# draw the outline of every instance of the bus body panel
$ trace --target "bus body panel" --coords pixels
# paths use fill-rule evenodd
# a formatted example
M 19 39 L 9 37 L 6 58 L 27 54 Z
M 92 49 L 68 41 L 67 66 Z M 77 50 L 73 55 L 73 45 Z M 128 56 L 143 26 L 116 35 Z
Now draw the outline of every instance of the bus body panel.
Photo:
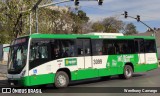
M 55 82 L 55 78 L 56 72 L 60 69 L 68 68 L 71 73 L 71 80 L 79 80 L 83 79 L 99 77 L 106 76 L 110 76 L 114 75 L 123 74 L 123 72 L 125 64 L 132 64 L 134 72 L 144 72 L 158 68 L 158 66 L 157 53 L 142 53 L 126 54 L 106 55 L 98 55 L 82 56 L 70 57 L 55 59 L 57 60 L 51 60 L 45 63 L 43 63 L 30 69 L 29 60 L 30 53 L 31 39 L 38 38 L 42 38 L 42 40 L 47 38 L 50 39 L 71 39 L 75 39 L 78 37 L 86 39 L 84 40 L 89 40 L 84 38 L 86 38 L 86 37 L 93 39 L 107 39 L 109 38 L 104 38 L 102 36 L 84 35 L 51 35 L 35 34 L 30 36 L 28 47 L 28 53 L 27 58 L 26 65 L 20 74 L 9 74 L 7 75 L 8 79 L 17 80 L 24 86 L 31 86 L 45 84 L 50 84 Z M 121 39 L 132 40 L 137 37 L 131 36 L 115 36 L 114 40 L 115 39 Z M 144 40 L 153 40 L 156 38 L 152 37 L 141 37 L 141 36 L 137 38 L 144 38 Z M 108 39 L 112 39 L 114 38 L 110 38 Z M 95 44 L 90 43 L 93 45 Z M 93 48 L 90 49 L 93 50 Z
M 121 55 L 103 56 L 93 56 L 92 62 L 96 62 L 93 60 L 97 59 L 96 60 L 102 59 L 102 64 L 96 64 L 92 63 L 93 68 L 84 68 L 82 61 L 83 61 L 82 57 L 77 57 L 61 59 L 52 61 L 45 64 L 43 64 L 29 71 L 31 73 L 29 74 L 34 74 L 34 70 L 36 69 L 38 74 L 29 76 L 31 81 L 30 80 L 31 85 L 47 84 L 55 82 L 54 81 L 55 73 L 56 73 L 58 69 L 63 68 L 68 68 L 71 72 L 71 79 L 74 80 L 79 80 L 83 79 L 99 77 L 103 76 L 107 76 L 119 74 L 122 74 L 123 72 L 124 65 L 129 62 L 132 63 L 133 63 L 134 68 L 134 72 L 143 72 L 151 70 L 157 68 L 157 65 L 156 60 L 150 61 L 148 63 L 144 64 L 139 63 L 138 55 L 136 54 L 132 54 L 128 55 Z M 70 65 L 67 60 L 71 60 L 73 59 L 77 59 L 77 64 L 72 64 Z M 157 54 L 149 54 L 147 55 L 153 56 Z M 61 64 L 58 62 L 56 61 L 62 61 Z M 40 81 L 43 80 L 44 82 Z M 89 62 L 84 62 L 87 63 Z M 63 62 L 64 61 L 66 62 Z M 117 61 L 119 62 L 116 62 Z M 45 79 L 42 79 L 43 78 Z

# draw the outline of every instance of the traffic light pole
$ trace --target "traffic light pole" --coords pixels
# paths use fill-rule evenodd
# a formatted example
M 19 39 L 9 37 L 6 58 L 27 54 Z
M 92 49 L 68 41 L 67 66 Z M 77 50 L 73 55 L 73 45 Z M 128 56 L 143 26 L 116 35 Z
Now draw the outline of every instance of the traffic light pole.
M 152 32 L 153 30 L 153 34 L 156 38 L 156 31 L 148 25 L 142 21 L 141 20 L 137 20 L 137 19 L 139 19 L 131 16 L 128 16 L 129 15 L 127 13 L 125 14 L 121 14 L 125 16 L 126 15 L 127 15 L 126 17 L 128 18 L 129 17 L 135 19 L 136 19 L 136 20 L 144 25 L 150 29 L 151 29 Z M 138 14 L 137 16 L 139 16 Z M 125 10 L 125 12 L 126 12 L 126 11 Z
M 33 12 L 31 11 L 35 11 L 36 23 L 35 22 L 36 26 L 36 33 L 39 33 L 38 28 L 38 8 L 41 8 L 53 5 L 67 2 L 73 1 L 75 0 L 65 0 L 58 2 L 54 2 L 52 3 L 39 6 L 39 5 L 42 1 L 43 0 L 38 0 L 37 3 L 32 7 L 34 8 L 32 8 L 27 11 L 21 12 L 24 13 L 29 11 Z M 98 1 L 98 4 L 101 5 L 102 5 L 103 1 L 104 0 L 81 0 L 84 1 Z M 30 35 L 31 33 L 31 13 L 29 19 L 30 17 Z M 78 1 L 79 1 L 80 0 L 78 0 Z
M 152 29 L 150 30 L 154 32 L 153 35 L 155 36 L 156 35 L 156 31 L 149 26 L 145 23 L 141 21 L 138 22 L 140 22 L 146 26 L 150 29 Z

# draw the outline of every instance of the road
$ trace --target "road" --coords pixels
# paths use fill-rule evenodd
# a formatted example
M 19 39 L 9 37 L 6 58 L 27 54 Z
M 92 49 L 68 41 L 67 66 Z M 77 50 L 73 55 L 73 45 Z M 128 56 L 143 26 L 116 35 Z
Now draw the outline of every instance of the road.
M 160 87 L 160 66 L 159 68 L 148 72 L 142 73 L 138 73 L 134 74 L 132 78 L 128 80 L 119 79 L 117 76 L 113 76 L 111 79 L 107 80 L 102 80 L 99 78 L 85 80 L 81 81 L 77 81 L 71 82 L 71 85 L 70 83 L 69 88 L 80 88 L 77 90 L 81 90 L 80 87 L 84 88 L 89 87 Z M 52 86 L 47 86 L 49 87 L 45 87 L 47 88 L 41 92 L 46 93 L 50 93 L 55 95 L 55 96 L 59 95 L 58 96 L 81 96 L 84 94 L 82 93 L 79 93 L 79 94 L 72 92 L 74 93 L 54 93 L 56 89 L 52 88 Z M 104 94 L 100 93 L 84 93 L 85 94 L 87 95 L 85 96 L 96 96 L 100 95 L 101 96 L 106 96 L 108 94 L 112 95 L 117 94 L 119 93 L 113 93 L 115 94 L 109 93 L 102 93 Z M 6 80 L 0 80 L 0 86 L 3 87 L 8 87 L 7 82 Z M 34 96 L 36 96 L 39 94 L 34 94 Z M 121 96 L 125 96 L 123 94 L 123 92 Z M 148 95 L 152 93 L 150 93 L 146 95 L 150 96 Z M 14 95 L 17 96 L 17 95 L 18 94 Z M 4 66 L 3 68 L 5 68 Z M 13 96 L 13 94 L 11 95 Z M 132 95 L 134 96 L 134 94 Z M 9 96 L 8 94 L 7 96 Z

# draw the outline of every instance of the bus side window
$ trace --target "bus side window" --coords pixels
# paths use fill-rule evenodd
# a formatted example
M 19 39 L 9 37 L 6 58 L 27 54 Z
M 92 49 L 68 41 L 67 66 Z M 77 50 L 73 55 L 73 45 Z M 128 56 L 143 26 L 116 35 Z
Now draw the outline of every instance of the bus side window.
M 77 40 L 77 49 L 78 55 L 83 55 L 84 54 L 83 45 L 83 41 L 81 40 Z
M 128 49 L 125 50 L 128 50 L 128 53 L 133 54 L 135 53 L 134 44 L 134 40 L 128 40 L 127 45 L 128 43 Z
M 32 61 L 33 58 L 34 59 L 39 59 L 48 58 L 48 54 L 47 45 L 45 45 L 38 43 L 40 44 L 36 45 L 38 44 L 32 45 L 31 50 L 31 57 L 30 55 Z
M 112 44 L 108 44 L 108 53 L 107 51 L 108 55 L 111 55 L 115 53 L 115 49 L 113 45 Z
M 106 49 L 103 45 L 102 47 L 103 43 L 102 45 L 103 41 L 104 40 L 94 40 L 90 41 L 92 42 L 92 51 L 93 55 L 103 55 L 104 52 L 105 54 L 104 50 L 106 50 Z M 103 51 L 103 53 L 101 52 Z M 102 49 L 103 47 L 103 50 Z
M 52 41 L 51 42 L 51 58 L 54 60 L 60 58 L 60 51 L 59 40 L 54 40 Z
M 61 49 L 60 47 L 62 54 L 63 59 L 65 57 L 72 57 L 76 55 L 75 44 L 75 40 L 69 39 L 65 39 L 67 40 L 60 40 L 61 42 Z
M 107 53 L 109 53 L 105 55 L 114 55 L 117 49 L 116 48 L 114 45 L 112 40 L 106 40 L 109 41 L 104 43 L 107 43 L 107 49 L 108 47 Z
M 145 45 L 144 47 L 144 41 L 140 41 L 140 53 L 144 53 L 144 49 Z
M 49 56 L 48 47 L 48 43 L 45 43 L 45 41 L 37 40 L 38 41 L 34 41 L 31 46 L 30 49 L 30 58 L 29 56 L 30 63 L 29 68 L 31 69 L 42 64 L 44 64 L 44 63 L 49 61 Z
M 138 41 L 135 41 L 134 44 L 135 52 L 138 53 L 139 53 L 139 46 Z
M 145 40 L 145 53 L 155 53 L 156 52 L 156 48 L 155 41 L 153 40 Z
M 144 40 L 142 39 L 135 39 L 134 43 L 135 42 L 134 44 L 135 46 L 134 45 L 136 53 L 144 53 L 145 51 L 145 47 Z
M 90 48 L 91 47 L 90 44 L 90 40 L 85 40 L 84 42 L 83 40 L 84 46 L 83 44 L 84 48 L 85 55 L 89 55 L 90 57 L 91 53 Z

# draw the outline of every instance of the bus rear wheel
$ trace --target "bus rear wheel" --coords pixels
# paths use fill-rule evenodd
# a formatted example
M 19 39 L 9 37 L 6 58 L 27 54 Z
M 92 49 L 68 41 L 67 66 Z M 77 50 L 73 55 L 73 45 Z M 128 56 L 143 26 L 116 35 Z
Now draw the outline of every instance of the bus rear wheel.
M 56 88 L 60 88 L 67 87 L 69 83 L 69 78 L 66 72 L 62 71 L 60 71 L 56 73 L 55 79 L 55 83 L 54 84 Z
M 127 79 L 131 78 L 133 74 L 133 70 L 132 66 L 128 65 L 125 65 L 123 74 L 119 75 L 120 78 Z

